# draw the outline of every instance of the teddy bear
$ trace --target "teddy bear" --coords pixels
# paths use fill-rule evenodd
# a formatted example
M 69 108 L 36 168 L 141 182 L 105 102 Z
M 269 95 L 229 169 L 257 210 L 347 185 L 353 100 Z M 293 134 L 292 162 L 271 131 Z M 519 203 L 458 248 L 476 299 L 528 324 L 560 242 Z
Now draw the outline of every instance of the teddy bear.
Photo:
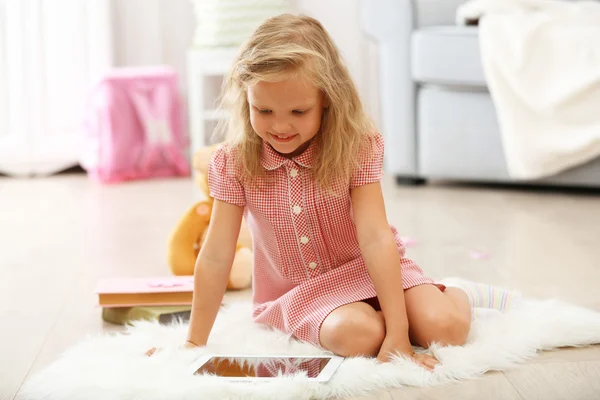
M 194 181 L 204 198 L 193 205 L 183 214 L 169 238 L 168 245 L 168 264 L 173 275 L 193 275 L 196 259 L 203 243 L 209 226 L 213 203 L 214 199 L 210 196 L 208 184 L 208 165 L 211 157 L 218 145 L 203 147 L 194 153 L 193 159 Z M 239 290 L 247 288 L 251 285 L 253 256 L 252 247 L 252 241 L 247 227 L 244 221 L 240 230 L 235 256 L 227 286 L 227 290 Z

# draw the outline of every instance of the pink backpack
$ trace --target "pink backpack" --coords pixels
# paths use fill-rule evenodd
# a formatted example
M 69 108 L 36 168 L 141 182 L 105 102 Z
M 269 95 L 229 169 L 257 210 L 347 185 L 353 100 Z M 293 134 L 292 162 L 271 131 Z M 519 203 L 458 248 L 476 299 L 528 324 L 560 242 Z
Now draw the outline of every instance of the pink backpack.
M 187 148 L 187 139 L 184 132 L 182 106 L 179 96 L 177 73 L 169 67 L 153 67 L 151 68 L 124 68 L 118 69 L 105 76 L 92 91 L 86 113 L 84 147 L 81 164 L 91 178 L 104 183 L 111 183 L 137 179 L 173 176 L 188 176 L 191 172 L 186 154 Z

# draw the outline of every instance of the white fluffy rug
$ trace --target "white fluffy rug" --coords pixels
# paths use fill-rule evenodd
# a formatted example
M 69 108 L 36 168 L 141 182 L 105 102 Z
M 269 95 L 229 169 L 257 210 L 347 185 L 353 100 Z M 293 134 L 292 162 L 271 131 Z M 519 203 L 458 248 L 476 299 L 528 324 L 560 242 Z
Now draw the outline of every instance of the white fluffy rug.
M 402 358 L 393 363 L 379 364 L 372 359 L 360 358 L 346 360 L 328 384 L 309 383 L 302 376 L 286 378 L 273 382 L 256 384 L 224 382 L 214 377 L 186 375 L 186 368 L 204 349 L 182 350 L 181 346 L 186 336 L 186 325 L 163 326 L 150 323 L 140 323 L 126 334 L 109 334 L 91 337 L 71 348 L 54 363 L 28 381 L 24 388 L 28 399 L 120 400 L 125 399 L 228 399 L 233 398 L 256 399 L 321 399 L 365 394 L 370 391 L 406 386 L 428 386 L 477 377 L 487 371 L 508 369 L 534 356 L 537 351 L 568 346 L 581 346 L 600 342 L 600 313 L 556 301 L 525 300 L 520 309 L 501 314 L 497 312 L 487 313 L 475 317 L 468 344 L 462 347 L 435 348 L 431 350 L 442 364 L 430 373 Z M 250 304 L 238 303 L 230 306 L 219 314 L 208 348 L 213 351 L 271 354 L 319 354 L 320 350 L 310 345 L 291 341 L 282 334 L 253 324 L 250 315 Z M 149 358 L 143 352 L 154 346 L 160 347 L 161 351 Z

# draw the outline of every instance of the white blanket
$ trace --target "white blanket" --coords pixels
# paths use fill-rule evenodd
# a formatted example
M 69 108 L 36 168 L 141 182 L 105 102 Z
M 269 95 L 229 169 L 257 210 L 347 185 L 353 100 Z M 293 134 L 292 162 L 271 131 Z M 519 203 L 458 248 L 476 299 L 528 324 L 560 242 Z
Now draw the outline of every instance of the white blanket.
M 328 384 L 311 383 L 301 376 L 287 377 L 260 385 L 226 382 L 212 376 L 191 376 L 186 371 L 193 360 L 205 351 L 232 354 L 320 354 L 324 352 L 308 344 L 292 341 L 284 334 L 252 323 L 250 303 L 234 304 L 219 314 L 207 348 L 192 350 L 180 349 L 188 331 L 185 324 L 168 326 L 140 323 L 125 335 L 118 334 L 96 335 L 75 345 L 54 362 L 27 381 L 22 391 L 23 397 L 32 400 L 111 400 L 136 399 L 153 400 L 232 399 L 260 399 L 297 400 L 343 398 L 362 395 L 368 392 L 408 386 L 435 386 L 478 377 L 487 371 L 510 369 L 535 356 L 537 351 L 565 346 L 581 346 L 600 342 L 600 313 L 553 300 L 539 301 L 526 299 L 520 308 L 504 313 L 478 310 L 466 346 L 442 348 L 435 346 L 430 350 L 442 363 L 431 373 L 402 358 L 391 363 L 379 364 L 374 359 L 362 358 L 346 359 Z M 161 350 L 149 359 L 143 353 L 153 346 L 158 346 Z
M 479 20 L 480 45 L 483 68 L 498 115 L 509 173 L 515 179 L 535 179 L 545 177 L 592 160 L 600 155 L 600 1 L 573 2 L 549 0 L 470 0 L 457 10 L 457 23 L 463 24 L 470 20 Z

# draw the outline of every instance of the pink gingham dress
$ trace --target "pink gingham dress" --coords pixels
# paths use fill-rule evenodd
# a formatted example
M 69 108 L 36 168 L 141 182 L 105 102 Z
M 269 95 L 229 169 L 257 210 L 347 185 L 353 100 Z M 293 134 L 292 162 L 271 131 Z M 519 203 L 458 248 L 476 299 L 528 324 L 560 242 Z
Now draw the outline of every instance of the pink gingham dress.
M 209 184 L 211 196 L 221 201 L 245 207 L 244 213 L 253 241 L 254 258 L 253 273 L 253 315 L 256 322 L 269 325 L 299 339 L 320 345 L 319 332 L 322 322 L 334 310 L 343 305 L 377 297 L 375 289 L 360 251 L 351 209 L 350 188 L 379 181 L 382 177 L 384 145 L 382 136 L 378 133 L 374 140 L 373 153 L 365 164 L 353 174 L 348 190 L 341 196 L 335 197 L 320 188 L 310 175 L 316 146 L 314 141 L 302 154 L 291 159 L 281 156 L 266 143 L 262 146 L 261 164 L 266 170 L 268 185 L 262 188 L 244 185 L 233 160 L 236 151 L 228 151 L 222 146 L 213 154 L 209 166 Z M 402 286 L 405 290 L 418 285 L 433 283 L 414 262 L 404 257 L 405 249 L 395 229 L 391 226 L 401 256 Z

